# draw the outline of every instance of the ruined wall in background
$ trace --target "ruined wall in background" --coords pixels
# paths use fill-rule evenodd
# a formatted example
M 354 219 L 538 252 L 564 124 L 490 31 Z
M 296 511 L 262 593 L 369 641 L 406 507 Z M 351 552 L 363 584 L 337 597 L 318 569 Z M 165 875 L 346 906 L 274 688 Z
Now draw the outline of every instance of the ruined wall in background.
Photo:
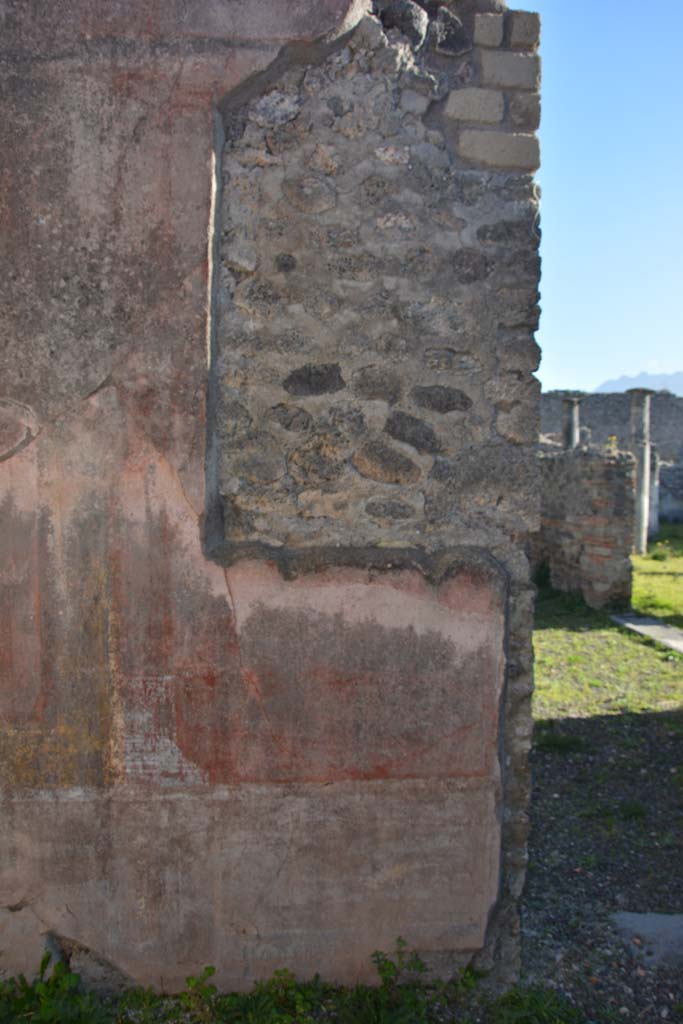
M 671 522 L 683 522 L 683 463 L 675 465 L 665 465 L 660 467 L 659 488 L 659 513 L 660 521 Z
M 153 14 L 125 1 L 83 2 L 55 3 L 40 20 L 12 7 L 3 40 L 11 101 L 0 154 L 9 156 L 5 221 L 9 271 L 0 278 L 7 343 L 0 405 L 3 621 L 0 643 L 0 741 L 4 823 L 0 841 L 1 970 L 33 972 L 49 932 L 87 978 L 108 971 L 120 980 L 173 988 L 211 962 L 221 986 L 242 988 L 282 967 L 347 982 L 373 977 L 370 955 L 402 935 L 443 975 L 472 960 L 509 983 L 519 965 L 518 902 L 526 861 L 533 599 L 525 542 L 538 525 L 536 344 L 538 264 L 534 172 L 538 161 L 538 18 L 483 0 L 426 11 L 408 3 L 384 4 L 383 25 L 349 2 L 165 5 Z
M 587 447 L 566 451 L 542 451 L 539 455 L 541 475 L 541 530 L 534 542 L 534 554 L 537 565 L 548 564 L 553 589 L 582 595 L 587 604 L 595 608 L 630 605 L 632 571 L 630 557 L 632 551 L 635 525 L 635 461 L 629 453 L 605 453 Z
M 582 427 L 591 429 L 590 443 L 604 445 L 610 436 L 616 436 L 618 449 L 625 451 L 630 451 L 631 439 L 629 430 L 630 396 L 626 393 L 601 393 L 585 394 L 577 392 L 552 391 L 541 394 L 541 434 L 561 436 L 563 417 L 563 396 L 579 394 L 581 398 L 580 414 Z M 683 398 L 659 391 L 651 396 L 651 439 L 663 461 L 673 462 L 683 460 Z

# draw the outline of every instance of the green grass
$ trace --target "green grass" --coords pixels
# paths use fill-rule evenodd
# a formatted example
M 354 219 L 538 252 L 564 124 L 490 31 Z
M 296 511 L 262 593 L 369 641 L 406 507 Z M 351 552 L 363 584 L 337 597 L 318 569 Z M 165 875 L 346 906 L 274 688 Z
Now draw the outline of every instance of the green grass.
M 589 717 L 608 714 L 655 712 L 673 710 L 683 705 L 683 656 L 638 637 L 611 622 L 607 614 L 591 610 L 578 599 L 544 590 L 538 597 L 534 643 L 536 657 L 534 713 L 537 720 Z M 558 744 L 557 738 L 546 742 Z
M 658 540 L 649 546 L 647 555 L 633 557 L 634 574 L 632 603 L 634 610 L 644 615 L 656 616 L 673 625 L 683 629 L 683 523 L 673 525 L 662 525 Z
M 584 1024 L 585 1019 L 581 1012 L 571 1007 L 560 997 L 551 991 L 539 989 L 514 989 L 500 1000 L 492 1012 L 491 1024 L 549 1024 Z

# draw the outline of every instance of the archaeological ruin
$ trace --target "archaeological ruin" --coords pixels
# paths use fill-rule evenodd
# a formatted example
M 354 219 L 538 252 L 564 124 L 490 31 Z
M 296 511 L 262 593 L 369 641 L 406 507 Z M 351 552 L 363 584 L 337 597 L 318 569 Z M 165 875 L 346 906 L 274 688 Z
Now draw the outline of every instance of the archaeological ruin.
M 650 392 L 643 388 L 621 393 L 545 392 L 541 397 L 540 467 L 542 480 L 541 528 L 532 545 L 535 572 L 546 573 L 553 588 L 581 595 L 591 607 L 629 607 L 631 596 L 631 553 L 646 553 L 648 542 L 657 539 L 661 522 L 683 522 L 683 398 L 666 392 Z
M 683 522 L 683 397 L 664 391 L 652 392 L 650 403 L 651 473 L 649 520 L 649 537 L 654 540 L 658 533 L 659 522 Z M 637 451 L 632 425 L 632 400 L 629 392 L 587 394 L 579 392 L 549 391 L 541 395 L 541 433 L 543 437 L 560 441 L 563 430 L 563 408 L 568 399 L 580 405 L 582 441 L 600 447 L 609 446 L 636 455 Z
M 565 450 L 544 446 L 539 453 L 541 481 L 541 527 L 533 542 L 534 562 L 538 572 L 543 568 L 553 589 L 580 595 L 590 607 L 628 608 L 631 600 L 632 569 L 631 562 L 636 526 L 636 469 L 634 457 L 629 452 L 605 451 L 592 447 L 576 445 Z
M 563 445 L 569 449 L 580 444 L 607 454 L 617 452 L 629 453 L 635 458 L 634 501 L 640 493 L 640 508 L 634 511 L 634 548 L 643 554 L 648 540 L 657 540 L 660 522 L 683 522 L 683 398 L 667 391 L 645 392 L 641 388 L 630 391 L 587 394 L 580 391 L 547 391 L 541 395 L 541 437 L 543 446 Z M 567 437 L 567 409 L 571 409 L 575 437 Z M 646 477 L 647 486 L 641 490 L 637 482 Z M 638 463 L 643 460 L 649 461 L 649 468 L 645 473 L 645 463 L 638 469 Z M 643 446 L 643 430 L 647 431 L 647 445 Z M 617 505 L 620 500 L 615 491 L 612 496 Z M 641 421 L 644 414 L 647 420 L 647 426 Z
M 91 984 L 137 983 L 171 991 L 210 963 L 221 988 L 244 989 L 280 967 L 345 983 L 373 978 L 371 954 L 403 936 L 441 977 L 470 962 L 509 985 L 519 969 L 518 900 L 525 877 L 532 676 L 529 539 L 539 528 L 538 404 L 538 225 L 539 19 L 495 1 L 321 0 L 136 4 L 126 0 L 58 0 L 49 5 L 6 4 L 1 44 L 6 116 L 0 126 L 3 200 L 2 363 L 0 406 L 0 597 L 0 761 L 3 825 L 0 835 L 0 975 L 35 971 L 44 948 L 58 950 Z
M 580 401 L 580 413 L 581 425 L 587 430 L 587 439 L 594 444 L 604 446 L 612 437 L 619 450 L 632 451 L 631 402 L 628 392 L 584 393 L 580 392 L 548 391 L 541 395 L 541 431 L 543 435 L 559 436 L 562 430 L 564 401 L 567 396 L 577 396 Z M 683 461 L 683 397 L 661 391 L 652 394 L 651 407 L 651 440 L 663 462 L 672 463 Z

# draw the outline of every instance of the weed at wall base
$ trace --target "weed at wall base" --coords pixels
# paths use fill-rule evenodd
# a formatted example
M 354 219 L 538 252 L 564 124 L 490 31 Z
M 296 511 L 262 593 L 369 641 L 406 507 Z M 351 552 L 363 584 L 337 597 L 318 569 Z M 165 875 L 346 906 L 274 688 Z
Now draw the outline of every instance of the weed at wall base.
M 59 961 L 49 973 L 50 954 L 44 955 L 37 978 L 29 983 L 23 975 L 0 983 L 0 1024 L 23 1021 L 44 1024 L 260 1024 L 437 1024 L 469 1024 L 468 1004 L 475 993 L 478 975 L 469 969 L 449 982 L 427 980 L 427 966 L 402 938 L 398 938 L 393 955 L 378 951 L 371 957 L 380 977 L 377 987 L 363 985 L 347 988 L 326 984 L 319 977 L 302 984 L 286 969 L 276 971 L 270 980 L 257 983 L 249 994 L 220 994 L 211 980 L 216 969 L 208 965 L 199 976 L 188 977 L 185 990 L 173 998 L 142 989 L 132 989 L 116 1000 L 102 1000 L 90 992 L 83 992 L 80 977 Z M 553 993 L 541 990 L 518 988 L 486 1007 L 486 1020 L 494 1024 L 582 1024 L 576 1010 Z

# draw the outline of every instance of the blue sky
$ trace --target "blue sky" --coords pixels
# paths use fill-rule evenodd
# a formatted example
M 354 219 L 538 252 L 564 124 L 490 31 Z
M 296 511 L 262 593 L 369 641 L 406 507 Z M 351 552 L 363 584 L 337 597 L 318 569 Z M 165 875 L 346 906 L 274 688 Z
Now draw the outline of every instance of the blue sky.
M 542 319 L 537 337 L 544 353 L 539 375 L 545 389 L 564 387 L 592 390 L 605 379 L 642 372 L 671 372 L 683 370 L 683 13 L 681 0 L 660 0 L 650 8 L 632 0 L 509 0 L 509 7 L 537 10 L 542 14 L 543 112 L 541 131 L 542 165 L 539 178 L 542 188 Z

